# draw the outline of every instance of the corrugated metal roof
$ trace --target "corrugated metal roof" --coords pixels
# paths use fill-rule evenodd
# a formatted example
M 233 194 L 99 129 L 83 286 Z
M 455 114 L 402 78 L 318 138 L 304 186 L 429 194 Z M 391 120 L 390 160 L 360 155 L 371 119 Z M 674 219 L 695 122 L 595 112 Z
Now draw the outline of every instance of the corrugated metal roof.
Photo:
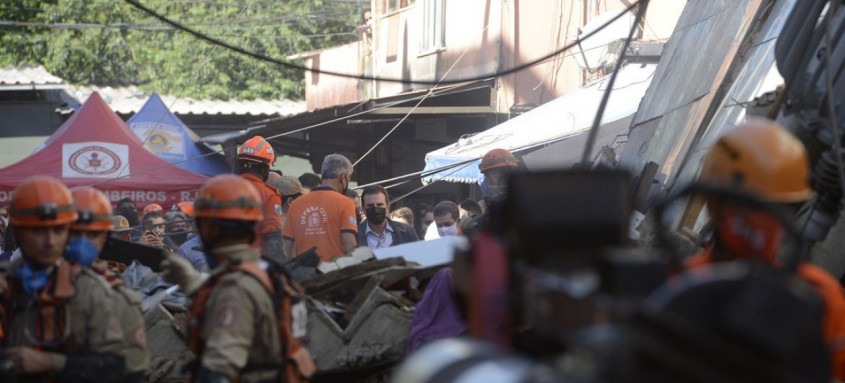
M 199 100 L 187 97 L 178 97 L 162 95 L 163 100 L 173 113 L 183 115 L 246 115 L 287 116 L 300 113 L 306 110 L 306 105 L 304 101 L 294 101 L 285 99 L 275 100 Z M 69 86 L 65 91 L 80 101 L 85 101 L 92 92 L 97 91 L 115 112 L 126 115 L 136 113 L 152 95 L 134 86 L 113 88 L 109 87 L 77 86 Z
M 65 86 L 62 79 L 51 74 L 42 66 L 27 66 L 25 67 L 10 67 L 0 68 L 0 89 L 5 90 L 49 89 L 59 89 Z

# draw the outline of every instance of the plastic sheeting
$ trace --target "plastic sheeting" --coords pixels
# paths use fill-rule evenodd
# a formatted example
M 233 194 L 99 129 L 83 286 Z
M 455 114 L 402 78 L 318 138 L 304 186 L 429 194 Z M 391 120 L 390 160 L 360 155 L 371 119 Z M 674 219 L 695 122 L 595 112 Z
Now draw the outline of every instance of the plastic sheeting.
M 154 272 L 148 267 L 141 265 L 138 261 L 133 261 L 126 269 L 123 273 L 124 284 L 128 287 L 142 295 L 142 299 L 146 299 L 161 291 L 165 290 L 171 287 L 172 285 L 164 281 L 160 275 Z M 172 311 L 186 311 L 188 300 L 180 290 L 172 293 L 166 294 L 161 303 L 168 309 Z
M 505 148 L 515 152 L 526 151 L 569 139 L 589 130 L 592 125 L 609 77 L 580 88 L 483 132 L 464 138 L 453 144 L 427 154 L 425 170 L 430 170 L 470 160 L 477 159 L 469 164 L 440 172 L 423 179 L 425 183 L 439 180 L 470 183 L 481 182 L 483 177 L 478 168 L 479 159 L 488 151 L 495 148 Z M 629 64 L 620 70 L 602 120 L 603 125 L 626 118 L 637 112 L 640 101 L 651 83 L 656 69 L 655 64 Z M 561 157 L 571 157 L 575 161 L 580 160 L 581 151 L 574 153 L 560 153 Z

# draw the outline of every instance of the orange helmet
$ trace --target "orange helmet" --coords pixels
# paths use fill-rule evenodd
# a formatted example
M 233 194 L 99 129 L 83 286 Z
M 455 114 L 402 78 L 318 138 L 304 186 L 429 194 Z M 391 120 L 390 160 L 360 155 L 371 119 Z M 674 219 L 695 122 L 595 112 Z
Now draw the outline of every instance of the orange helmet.
M 243 160 L 261 163 L 269 166 L 275 163 L 275 154 L 271 145 L 261 136 L 254 136 L 238 148 L 238 153 L 237 157 L 239 160 Z
M 480 172 L 484 172 L 495 168 L 508 167 L 518 167 L 518 161 L 514 155 L 508 150 L 498 148 L 500 149 L 493 149 L 487 152 L 483 157 L 479 165 Z
M 50 227 L 73 223 L 78 218 L 71 193 L 67 187 L 59 180 L 48 176 L 35 176 L 26 180 L 15 189 L 10 210 L 10 222 L 14 225 L 20 227 Z
M 150 203 L 152 204 L 148 204 L 143 210 L 143 213 L 141 214 L 145 215 L 151 212 L 162 212 L 163 210 L 162 206 L 159 206 L 161 205 L 154 203 Z
M 194 203 L 190 201 L 183 201 L 176 204 L 178 210 L 185 214 L 185 215 L 189 217 L 193 217 L 195 216 L 194 207 Z
M 71 230 L 82 231 L 108 231 L 113 229 L 112 218 L 112 207 L 110 202 L 102 192 L 92 187 L 86 186 L 70 189 L 76 206 L 78 218 L 71 226 Z
M 196 217 L 249 221 L 258 221 L 262 219 L 262 213 L 261 198 L 258 192 L 247 179 L 231 174 L 227 174 L 214 177 L 205 184 L 199 191 L 197 199 L 194 203 Z
M 792 203 L 804 201 L 810 198 L 812 191 L 809 182 L 809 166 L 807 154 L 802 143 L 785 129 L 773 121 L 764 119 L 753 119 L 735 128 L 720 138 L 705 157 L 699 180 L 710 185 L 734 188 L 752 194 L 770 202 L 781 203 Z

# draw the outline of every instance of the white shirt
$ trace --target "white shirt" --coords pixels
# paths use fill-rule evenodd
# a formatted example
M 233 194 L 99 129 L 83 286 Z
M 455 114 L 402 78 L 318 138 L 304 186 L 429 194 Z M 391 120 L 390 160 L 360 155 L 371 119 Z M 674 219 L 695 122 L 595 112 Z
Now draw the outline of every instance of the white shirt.
M 367 240 L 367 244 L 370 249 L 386 248 L 392 245 L 393 241 L 393 229 L 388 221 L 385 231 L 381 236 L 376 233 L 372 231 L 369 224 L 365 224 L 366 229 L 365 236 Z

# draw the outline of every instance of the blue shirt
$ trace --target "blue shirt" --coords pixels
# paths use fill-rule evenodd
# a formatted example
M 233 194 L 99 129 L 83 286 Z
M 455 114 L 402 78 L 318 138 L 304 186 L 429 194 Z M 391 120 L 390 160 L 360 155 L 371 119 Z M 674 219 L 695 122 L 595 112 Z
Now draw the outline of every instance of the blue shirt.
M 204 254 L 202 250 L 194 250 L 197 249 L 202 249 L 202 243 L 199 235 L 196 235 L 183 244 L 178 250 L 178 254 L 189 261 L 197 271 L 208 273 L 210 271 Z

